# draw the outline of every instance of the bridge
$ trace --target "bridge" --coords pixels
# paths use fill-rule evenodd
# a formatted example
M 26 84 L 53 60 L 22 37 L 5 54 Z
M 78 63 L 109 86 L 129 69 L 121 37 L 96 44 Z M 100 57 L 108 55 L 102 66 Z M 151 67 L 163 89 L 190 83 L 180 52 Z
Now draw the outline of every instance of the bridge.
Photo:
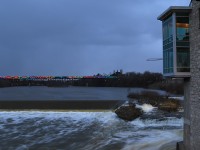
M 57 86 L 67 86 L 71 85 L 82 86 L 92 86 L 90 85 L 97 86 L 105 86 L 106 83 L 112 80 L 118 79 L 118 77 L 117 76 L 107 75 L 95 75 L 91 76 L 0 76 L 0 87 L 15 86 L 48 86 L 52 87 Z
M 0 76 L 0 79 L 11 80 L 30 80 L 28 81 L 33 80 L 38 80 L 42 81 L 43 79 L 43 81 L 54 80 L 70 80 L 85 79 L 108 79 L 117 78 L 117 76 L 103 75 L 96 75 L 92 76 Z

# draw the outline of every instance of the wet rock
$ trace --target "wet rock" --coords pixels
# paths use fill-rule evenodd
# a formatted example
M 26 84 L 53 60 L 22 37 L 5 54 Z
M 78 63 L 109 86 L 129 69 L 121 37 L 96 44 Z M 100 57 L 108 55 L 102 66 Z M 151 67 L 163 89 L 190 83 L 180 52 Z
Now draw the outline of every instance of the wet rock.
M 143 91 L 145 92 L 137 93 L 132 93 L 128 95 L 129 98 L 133 98 L 132 99 L 140 104 L 150 104 L 154 107 L 158 107 L 159 110 L 170 112 L 174 112 L 181 108 L 183 104 L 181 103 L 184 103 L 180 100 L 176 100 L 178 99 L 171 98 L 166 95 L 159 95 L 158 93 L 149 91 Z
M 159 104 L 158 109 L 165 111 L 172 112 L 177 111 L 178 110 L 180 105 L 178 105 L 180 104 L 174 101 L 166 101 L 164 102 Z
M 123 119 L 127 121 L 131 121 L 137 118 L 143 114 L 142 110 L 138 108 L 136 108 L 135 104 L 130 104 L 132 105 L 123 105 L 116 109 L 115 112 L 119 118 Z
M 157 109 L 156 109 L 150 113 L 145 113 L 142 115 L 140 117 L 141 120 L 152 120 L 161 121 L 168 120 L 169 117 L 172 118 L 170 117 L 175 118 L 179 118 L 179 119 L 183 117 L 183 112 L 178 112 L 180 111 L 174 112 L 170 112 Z

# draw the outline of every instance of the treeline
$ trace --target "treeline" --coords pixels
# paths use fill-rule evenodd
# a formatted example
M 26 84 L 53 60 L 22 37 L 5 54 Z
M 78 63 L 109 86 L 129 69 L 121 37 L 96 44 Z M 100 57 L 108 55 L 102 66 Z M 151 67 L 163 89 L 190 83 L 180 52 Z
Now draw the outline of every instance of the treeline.
M 36 81 L 22 80 L 24 81 L 18 80 L 0 80 L 0 87 L 17 86 L 49 86 L 53 87 L 66 86 L 72 85 L 70 86 L 79 86 L 100 87 L 137 87 L 155 89 L 159 89 L 167 91 L 171 93 L 179 94 L 183 94 L 183 82 L 180 80 L 164 79 L 163 75 L 160 73 L 155 73 L 147 71 L 143 73 L 139 73 L 133 72 L 124 74 L 121 72 L 115 72 L 109 76 L 115 77 L 113 78 L 89 78 L 77 79 L 66 81 L 67 80 L 49 81 Z M 95 75 L 98 76 L 102 76 L 99 74 Z
M 184 92 L 184 88 L 183 81 L 181 80 L 179 80 L 165 79 L 161 73 L 155 73 L 147 71 L 143 73 L 138 73 L 134 72 L 123 74 L 119 72 L 117 72 L 111 75 L 111 76 L 115 76 L 118 78 L 99 79 L 81 79 L 74 82 L 74 85 L 76 86 L 80 86 L 99 87 L 137 87 L 153 89 L 165 90 L 165 91 L 176 94 L 183 94 Z
M 62 87 L 70 85 L 69 82 L 70 81 L 58 80 L 48 80 L 50 81 L 46 80 L 24 80 L 16 79 L 12 80 L 14 79 L 8 80 L 4 79 L 0 79 L 0 87 L 7 87 L 22 86 L 41 86 L 56 87 Z
M 158 73 L 154 73 L 148 72 L 147 71 L 143 73 L 136 73 L 132 72 L 132 73 L 123 74 L 118 72 L 113 74 L 111 74 L 111 76 L 115 76 L 117 78 L 111 78 L 93 79 L 81 79 L 74 82 L 74 85 L 81 86 L 95 86 L 100 87 L 98 86 L 109 87 L 147 87 L 151 84 L 164 81 L 163 80 L 163 78 L 162 74 Z

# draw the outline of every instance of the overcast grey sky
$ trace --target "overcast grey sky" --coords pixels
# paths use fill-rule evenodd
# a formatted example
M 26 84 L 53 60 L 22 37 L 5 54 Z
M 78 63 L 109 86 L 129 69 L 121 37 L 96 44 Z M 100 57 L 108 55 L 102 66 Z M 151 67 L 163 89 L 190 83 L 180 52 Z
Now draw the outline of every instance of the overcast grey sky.
M 162 45 L 161 22 L 156 19 L 165 9 L 172 5 L 189 5 L 189 0 L 0 0 L 0 50 L 1 54 L 0 61 L 0 75 L 87 75 L 91 75 L 99 73 L 110 73 L 114 70 L 121 69 L 125 72 L 132 72 L 130 71 L 143 72 L 146 70 L 156 72 L 162 72 L 162 61 L 150 62 L 145 60 L 148 58 L 162 58 Z

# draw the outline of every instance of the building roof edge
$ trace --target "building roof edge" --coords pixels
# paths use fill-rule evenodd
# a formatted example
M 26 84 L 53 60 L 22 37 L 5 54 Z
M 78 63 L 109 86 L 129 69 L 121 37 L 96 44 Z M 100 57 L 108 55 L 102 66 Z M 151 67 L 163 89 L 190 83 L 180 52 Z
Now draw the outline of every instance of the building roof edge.
M 182 11 L 187 12 L 189 12 L 193 9 L 189 6 L 170 6 L 167 10 L 166 9 L 163 13 L 156 18 L 161 21 L 163 20 L 171 14 L 171 13 L 176 12 L 184 12 Z

